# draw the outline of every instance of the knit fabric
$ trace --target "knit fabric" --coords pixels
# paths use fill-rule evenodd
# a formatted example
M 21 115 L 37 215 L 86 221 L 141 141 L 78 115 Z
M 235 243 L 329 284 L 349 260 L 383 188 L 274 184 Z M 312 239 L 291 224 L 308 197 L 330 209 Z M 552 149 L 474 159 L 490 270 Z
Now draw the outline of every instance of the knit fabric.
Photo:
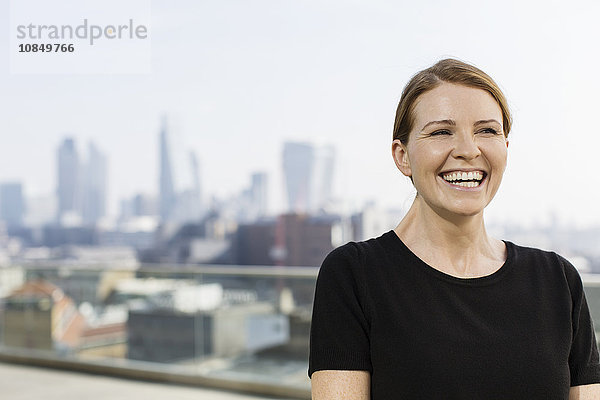
M 428 265 L 411 252 L 392 230 L 379 237 L 363 242 L 351 242 L 332 251 L 323 262 L 317 281 L 310 338 L 309 376 L 320 370 L 365 370 L 371 372 L 371 398 L 376 400 L 397 399 L 567 399 L 570 386 L 600 383 L 600 366 L 593 326 L 579 274 L 569 262 L 555 253 L 519 246 L 505 240 L 508 258 L 500 269 L 488 276 L 466 279 L 450 276 Z

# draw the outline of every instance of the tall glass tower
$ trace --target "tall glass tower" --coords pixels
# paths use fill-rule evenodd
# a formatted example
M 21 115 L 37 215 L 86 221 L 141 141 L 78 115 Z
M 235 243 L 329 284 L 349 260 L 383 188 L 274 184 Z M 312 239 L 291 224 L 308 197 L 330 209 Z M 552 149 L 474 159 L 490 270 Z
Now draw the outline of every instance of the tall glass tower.
M 81 172 L 79 156 L 76 149 L 74 139 L 68 138 L 63 141 L 58 150 L 58 177 L 57 184 L 58 212 L 57 219 L 59 223 L 66 217 L 73 219 L 81 218 Z
M 14 183 L 6 183 L 0 184 L 0 220 L 2 220 L 10 227 L 19 227 L 23 225 L 23 221 L 25 210 L 25 205 L 22 188 L 22 184 L 16 182 Z
M 107 175 L 107 158 L 93 143 L 89 143 L 89 158 L 85 170 L 85 177 L 83 181 L 84 192 L 83 205 L 83 219 L 86 224 L 96 224 L 98 220 L 106 215 L 106 197 Z
M 331 197 L 335 156 L 333 146 L 317 146 L 309 143 L 291 142 L 285 142 L 283 156 L 283 164 L 289 211 L 297 213 L 313 213 L 318 212 L 326 206 Z
M 174 186 L 173 177 L 172 162 L 170 156 L 166 116 L 162 120 L 160 134 L 160 166 L 159 189 L 159 205 L 160 217 L 163 222 L 171 219 L 177 199 Z

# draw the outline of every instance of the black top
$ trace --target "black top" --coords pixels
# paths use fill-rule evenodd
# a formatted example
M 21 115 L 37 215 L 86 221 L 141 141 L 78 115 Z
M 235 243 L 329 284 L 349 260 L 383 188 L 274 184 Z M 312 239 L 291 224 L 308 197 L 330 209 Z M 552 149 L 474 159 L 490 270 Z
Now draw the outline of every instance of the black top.
M 567 399 L 570 386 L 600 383 L 600 367 L 593 327 L 580 278 L 575 268 L 556 253 L 518 246 L 506 240 L 507 259 L 503 266 L 491 275 L 466 279 L 451 276 L 429 266 L 410 251 L 394 232 L 390 231 L 378 238 L 362 242 L 351 242 L 332 251 L 323 262 L 317 281 L 310 337 L 309 377 L 317 370 L 365 370 L 371 373 L 371 399 Z

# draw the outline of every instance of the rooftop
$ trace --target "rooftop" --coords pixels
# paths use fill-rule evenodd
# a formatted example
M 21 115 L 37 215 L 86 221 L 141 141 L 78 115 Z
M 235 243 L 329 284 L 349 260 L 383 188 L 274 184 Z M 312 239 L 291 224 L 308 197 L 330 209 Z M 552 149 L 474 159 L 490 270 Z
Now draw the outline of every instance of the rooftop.
M 34 367 L 22 365 L 0 363 L 0 375 L 2 379 L 2 397 L 14 400 L 28 400 L 33 399 L 56 400 L 75 399 L 98 400 L 102 399 L 123 400 L 142 398 L 146 400 L 162 400 L 170 398 L 181 400 L 196 400 L 200 399 L 221 400 L 248 400 L 271 399 L 275 398 L 254 396 L 217 390 L 160 383 L 155 383 L 53 369 Z

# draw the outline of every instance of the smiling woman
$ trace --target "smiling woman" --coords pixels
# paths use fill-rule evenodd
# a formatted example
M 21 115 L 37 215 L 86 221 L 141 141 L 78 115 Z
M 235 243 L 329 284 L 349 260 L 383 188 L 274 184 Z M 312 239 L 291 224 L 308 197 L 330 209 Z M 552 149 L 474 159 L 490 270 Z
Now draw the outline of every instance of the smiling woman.
M 502 112 L 494 98 L 485 90 L 449 83 L 442 83 L 435 88 L 421 95 L 414 108 L 414 126 L 412 134 L 403 141 L 399 139 L 393 140 L 393 155 L 397 166 L 405 175 L 411 177 L 419 195 L 438 213 L 442 213 L 444 208 L 463 207 L 462 213 L 473 215 L 483 211 L 498 190 L 506 166 L 508 142 L 502 128 Z M 482 177 L 478 180 L 474 178 L 474 174 Z M 458 209 L 450 212 L 460 213 Z
M 390 399 L 394 398 L 461 399 L 571 399 L 600 398 L 600 364 L 593 327 L 579 275 L 570 263 L 555 253 L 524 247 L 488 236 L 482 214 L 499 188 L 506 165 L 511 118 L 504 95 L 490 77 L 475 67 L 456 60 L 443 60 L 415 75 L 403 92 L 397 112 L 392 148 L 393 158 L 399 170 L 413 181 L 417 195 L 409 211 L 395 229 L 369 241 L 346 244 L 329 254 L 322 265 L 316 287 L 311 334 L 309 375 L 312 379 L 313 399 Z

